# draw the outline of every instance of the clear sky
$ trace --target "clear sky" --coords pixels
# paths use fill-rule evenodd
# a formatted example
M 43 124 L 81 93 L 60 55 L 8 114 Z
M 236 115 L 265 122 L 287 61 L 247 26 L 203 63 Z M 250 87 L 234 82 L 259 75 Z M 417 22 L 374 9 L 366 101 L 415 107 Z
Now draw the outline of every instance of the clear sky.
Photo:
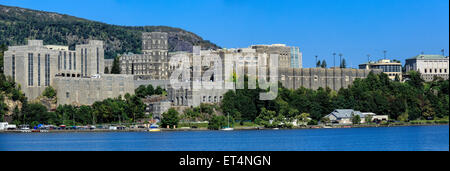
M 333 65 L 332 52 L 342 53 L 346 59 L 348 64 L 354 67 L 361 63 L 367 62 L 367 54 L 371 55 L 373 60 L 383 58 L 383 50 L 387 50 L 387 58 L 402 60 L 404 64 L 404 59 L 417 55 L 423 52 L 427 54 L 441 54 L 440 50 L 444 48 L 447 56 L 449 49 L 449 0 L 444 0 L 0 0 L 0 4 L 61 13 L 117 25 L 139 26 L 148 25 L 163 25 L 182 28 L 195 33 L 206 39 L 226 48 L 246 47 L 253 44 L 263 44 L 282 43 L 291 46 L 299 46 L 304 55 L 303 60 L 303 67 L 314 67 L 316 54 L 321 59 L 326 59 L 329 66 Z

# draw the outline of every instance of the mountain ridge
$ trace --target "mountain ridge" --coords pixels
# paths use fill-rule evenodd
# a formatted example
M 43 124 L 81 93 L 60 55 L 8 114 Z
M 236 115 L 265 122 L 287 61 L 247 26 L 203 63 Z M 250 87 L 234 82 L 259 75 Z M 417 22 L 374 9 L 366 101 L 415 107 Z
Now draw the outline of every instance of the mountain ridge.
M 178 28 L 166 26 L 125 26 L 109 24 L 60 13 L 43 11 L 2 5 L 0 3 L 0 44 L 13 45 L 25 45 L 27 39 L 40 39 L 44 40 L 44 44 L 67 45 L 72 49 L 77 44 L 87 43 L 89 39 L 103 40 L 105 43 L 105 58 L 112 58 L 119 54 L 130 52 L 137 53 L 141 53 L 141 33 L 154 31 L 167 32 L 169 35 L 169 51 L 192 51 L 192 46 L 199 45 L 206 49 L 217 49 L 221 47 L 191 32 Z

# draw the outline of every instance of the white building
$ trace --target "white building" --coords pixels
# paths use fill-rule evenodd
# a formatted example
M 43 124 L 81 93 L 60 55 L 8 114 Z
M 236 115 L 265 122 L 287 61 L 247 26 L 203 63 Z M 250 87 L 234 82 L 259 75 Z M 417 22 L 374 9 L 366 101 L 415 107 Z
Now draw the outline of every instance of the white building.
M 448 79 L 449 77 L 449 59 L 448 55 L 447 57 L 440 55 L 420 55 L 407 59 L 406 60 L 406 72 L 413 71 L 417 71 L 421 73 L 422 77 L 425 81 L 432 81 L 435 76 L 440 77 L 444 79 Z

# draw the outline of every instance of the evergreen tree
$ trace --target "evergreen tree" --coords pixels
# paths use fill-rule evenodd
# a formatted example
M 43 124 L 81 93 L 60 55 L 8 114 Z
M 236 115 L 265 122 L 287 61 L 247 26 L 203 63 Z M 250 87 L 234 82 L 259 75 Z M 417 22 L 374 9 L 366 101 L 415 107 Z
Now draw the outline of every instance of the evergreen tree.
M 120 60 L 119 62 L 120 57 L 116 57 L 115 59 L 114 57 L 113 65 L 111 70 L 111 74 L 119 74 L 121 73 L 120 66 L 120 62 L 119 64 Z
M 322 69 L 323 68 L 327 68 L 327 64 L 325 60 L 323 60 L 321 64 Z
M 107 74 L 109 74 L 109 68 L 107 67 L 105 67 L 104 73 Z
M 347 68 L 347 66 L 345 58 L 343 58 L 341 62 L 340 68 Z
M 316 66 L 317 68 L 321 67 L 321 61 L 319 61 L 321 60 L 317 61 Z

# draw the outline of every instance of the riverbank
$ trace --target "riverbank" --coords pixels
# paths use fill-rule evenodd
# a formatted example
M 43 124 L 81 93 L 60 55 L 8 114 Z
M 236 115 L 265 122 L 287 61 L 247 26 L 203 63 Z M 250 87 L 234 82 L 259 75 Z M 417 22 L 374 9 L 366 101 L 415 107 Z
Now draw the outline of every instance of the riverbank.
M 448 125 L 448 123 L 442 124 L 436 123 L 430 124 L 432 123 L 416 124 L 418 123 L 412 124 L 408 124 L 405 123 L 401 124 L 396 124 L 382 125 L 378 124 L 362 125 L 332 125 L 328 126 L 314 125 L 302 127 L 288 128 L 275 128 L 253 127 L 237 127 L 233 129 L 237 131 L 248 130 L 287 130 L 308 129 L 342 129 L 357 128 L 380 127 L 397 127 L 420 126 L 431 126 Z M 20 130 L 0 130 L 0 133 L 74 133 L 97 132 L 149 132 L 149 129 L 143 128 L 141 129 L 132 129 L 118 130 L 100 129 L 96 129 L 88 130 L 90 129 L 82 130 L 26 130 L 28 131 Z M 211 131 L 206 128 L 178 128 L 174 129 L 160 128 L 158 132 L 165 132 L 188 131 Z

